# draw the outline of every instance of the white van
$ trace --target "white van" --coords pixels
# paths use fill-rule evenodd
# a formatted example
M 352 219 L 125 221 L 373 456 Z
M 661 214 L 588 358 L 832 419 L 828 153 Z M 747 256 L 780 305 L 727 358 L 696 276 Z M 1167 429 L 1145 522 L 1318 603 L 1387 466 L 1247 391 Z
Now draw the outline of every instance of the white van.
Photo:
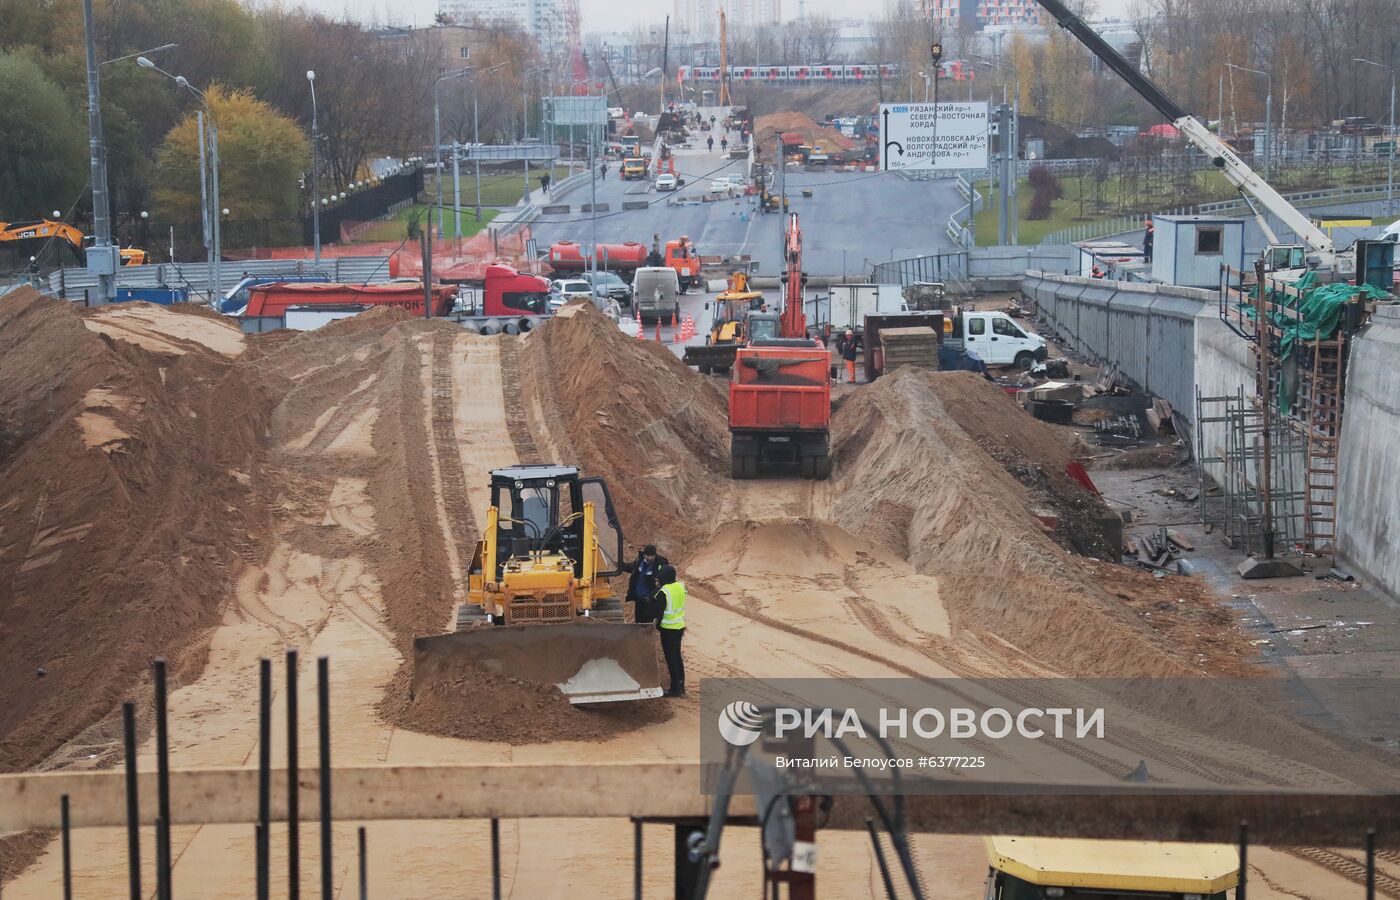
M 643 319 L 668 320 L 679 316 L 679 278 L 676 270 L 668 267 L 640 267 L 635 272 L 632 289 L 632 304 L 633 314 Z
M 964 349 L 974 353 L 988 366 L 1014 365 L 1028 370 L 1037 362 L 1044 362 L 1048 353 L 1046 340 L 1023 326 L 1007 314 L 1000 312 L 981 312 L 967 310 L 954 317 L 954 338 L 961 337 Z

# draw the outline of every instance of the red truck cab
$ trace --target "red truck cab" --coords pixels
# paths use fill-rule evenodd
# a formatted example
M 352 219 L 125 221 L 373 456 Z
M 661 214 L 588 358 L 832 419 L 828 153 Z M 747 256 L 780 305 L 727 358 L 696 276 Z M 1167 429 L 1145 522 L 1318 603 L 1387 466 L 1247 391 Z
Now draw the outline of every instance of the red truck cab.
M 458 309 L 453 312 L 470 316 L 501 317 L 543 316 L 549 314 L 549 281 L 544 277 L 520 272 L 512 266 L 502 263 L 488 264 L 479 278 L 452 279 L 449 273 L 444 273 L 446 279 L 460 285 Z
M 664 265 L 675 270 L 678 276 L 680 289 L 683 294 L 701 281 L 701 260 L 695 246 L 687 236 L 683 236 L 678 239 L 668 241 L 665 246 Z
M 729 389 L 729 418 L 732 475 L 735 479 L 756 477 L 760 464 L 795 464 L 804 478 L 826 479 L 830 474 L 829 435 L 831 400 L 828 352 L 820 342 L 806 338 L 755 338 L 737 351 Z

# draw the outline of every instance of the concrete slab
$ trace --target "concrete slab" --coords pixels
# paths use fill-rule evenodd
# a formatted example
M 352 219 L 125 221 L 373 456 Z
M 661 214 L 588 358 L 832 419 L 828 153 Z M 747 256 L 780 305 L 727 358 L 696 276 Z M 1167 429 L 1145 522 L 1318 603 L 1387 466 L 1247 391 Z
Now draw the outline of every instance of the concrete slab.
M 1238 564 L 1237 573 L 1244 579 L 1266 579 L 1294 577 L 1300 576 L 1304 573 L 1301 568 L 1286 559 L 1276 558 L 1270 559 L 1259 557 L 1251 557 Z

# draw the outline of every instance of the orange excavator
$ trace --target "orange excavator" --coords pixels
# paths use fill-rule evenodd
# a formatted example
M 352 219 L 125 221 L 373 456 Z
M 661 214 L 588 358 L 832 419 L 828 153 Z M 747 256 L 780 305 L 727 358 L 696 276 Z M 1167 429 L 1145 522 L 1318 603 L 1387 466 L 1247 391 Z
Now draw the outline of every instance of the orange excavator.
M 0 221 L 0 249 L 11 247 L 30 257 L 36 257 L 47 247 L 48 242 L 56 240 L 68 246 L 79 263 L 86 263 L 86 237 L 82 231 L 64 222 L 45 219 L 11 222 Z M 150 262 L 149 255 L 146 251 L 134 248 L 121 248 L 120 253 L 121 265 L 143 265 Z
M 829 352 L 821 342 L 807 335 L 803 293 L 806 277 L 801 270 L 801 235 L 797 213 L 788 216 L 784 242 L 785 269 L 783 310 L 776 316 L 761 314 L 749 317 L 748 342 L 737 351 L 729 391 L 729 427 L 731 434 L 731 473 L 733 478 L 753 478 L 763 466 L 795 466 L 804 478 L 826 479 L 832 471 L 829 450 L 830 393 Z

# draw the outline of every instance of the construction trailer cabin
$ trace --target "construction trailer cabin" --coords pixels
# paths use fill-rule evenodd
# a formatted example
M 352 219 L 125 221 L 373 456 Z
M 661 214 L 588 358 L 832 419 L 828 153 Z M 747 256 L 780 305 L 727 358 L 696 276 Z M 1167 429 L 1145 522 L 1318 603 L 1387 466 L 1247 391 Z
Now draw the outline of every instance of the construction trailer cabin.
M 1236 269 L 1244 268 L 1244 219 L 1194 215 L 1155 215 L 1153 219 L 1155 230 L 1152 270 L 1153 280 L 1162 283 L 1201 288 L 1215 288 L 1219 286 L 1221 266 L 1226 265 Z
M 1082 277 L 1093 277 L 1096 265 L 1104 275 L 1118 266 L 1138 262 L 1144 259 L 1143 249 L 1112 239 L 1081 240 L 1074 244 L 1079 249 L 1078 271 L 1074 273 Z

